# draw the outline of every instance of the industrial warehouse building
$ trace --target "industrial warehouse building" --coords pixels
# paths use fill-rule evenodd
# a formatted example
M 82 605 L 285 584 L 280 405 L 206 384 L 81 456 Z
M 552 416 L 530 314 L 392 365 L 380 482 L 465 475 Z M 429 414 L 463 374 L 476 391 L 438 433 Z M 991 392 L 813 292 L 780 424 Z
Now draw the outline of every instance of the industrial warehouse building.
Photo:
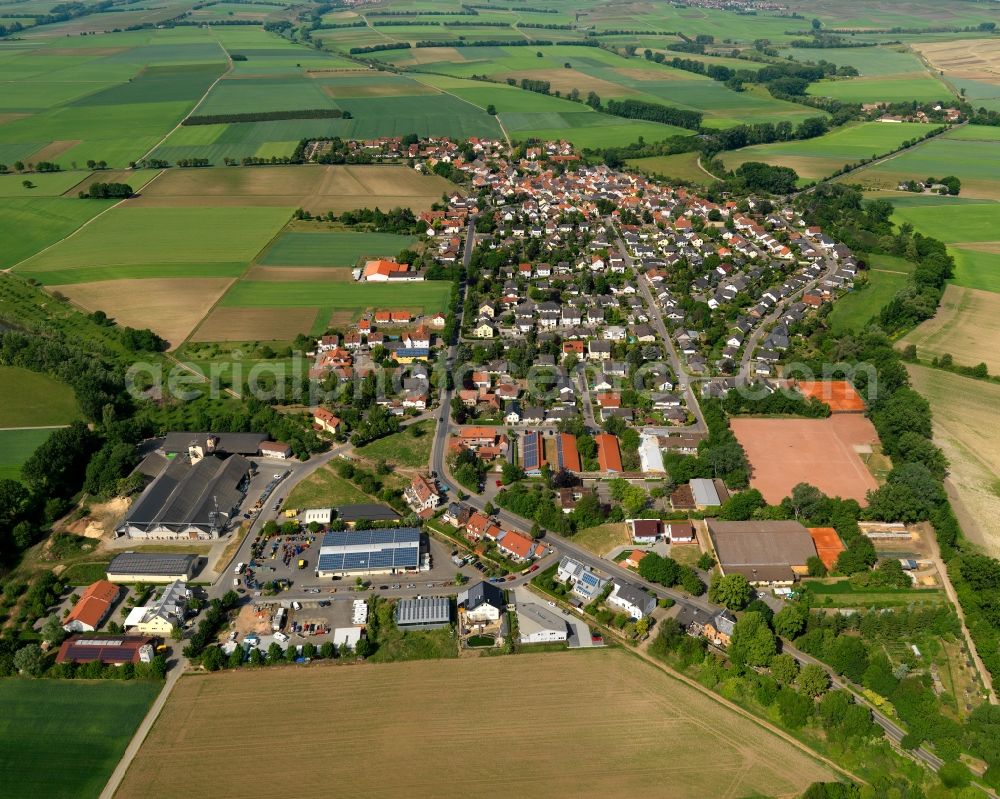
M 108 580 L 114 583 L 171 583 L 178 580 L 187 581 L 193 576 L 198 560 L 197 555 L 126 552 L 116 556 L 108 566 L 107 575 Z
M 325 577 L 382 574 L 416 571 L 420 564 L 421 533 L 418 527 L 388 528 L 358 531 L 329 532 L 323 537 L 316 572 L 316 577 Z
M 198 539 L 206 540 L 217 539 L 237 512 L 243 500 L 251 471 L 251 463 L 241 455 L 233 455 L 224 460 L 215 455 L 177 455 L 160 475 L 149 485 L 132 506 L 116 532 L 118 536 L 155 540 Z
M 808 530 L 798 522 L 790 520 L 733 522 L 709 519 L 707 526 L 723 574 L 740 573 L 754 585 L 791 585 L 798 576 L 807 574 L 807 560 L 818 553 Z
M 422 597 L 414 599 L 402 599 L 397 602 L 395 610 L 395 618 L 396 626 L 402 630 L 430 630 L 443 628 L 450 625 L 451 617 L 450 600 L 445 597 Z

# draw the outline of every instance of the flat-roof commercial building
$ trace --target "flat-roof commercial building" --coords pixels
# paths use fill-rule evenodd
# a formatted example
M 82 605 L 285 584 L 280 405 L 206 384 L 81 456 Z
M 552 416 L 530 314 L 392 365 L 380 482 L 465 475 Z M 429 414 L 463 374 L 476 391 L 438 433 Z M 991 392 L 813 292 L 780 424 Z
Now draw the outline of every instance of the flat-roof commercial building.
M 104 635 L 98 638 L 86 638 L 75 635 L 66 639 L 62 644 L 55 658 L 56 663 L 72 662 L 83 663 L 98 661 L 102 663 L 119 665 L 127 663 L 150 662 L 154 656 L 154 638 L 143 636 L 115 635 Z
M 641 470 L 645 473 L 664 473 L 665 469 L 658 437 L 654 435 L 647 435 L 643 434 L 640 439 L 640 445 L 638 450 L 641 466 Z
M 537 604 L 531 603 L 520 603 L 517 608 L 518 630 L 518 639 L 520 643 L 525 644 L 566 641 L 568 637 L 568 630 L 566 621 L 560 616 Z
M 793 583 L 797 577 L 807 573 L 807 559 L 817 554 L 815 546 L 808 530 L 797 521 L 761 521 L 731 522 L 709 518 L 707 525 L 723 574 L 739 573 L 744 575 L 752 584 L 785 585 Z
M 197 458 L 178 455 L 146 489 L 131 507 L 116 531 L 117 535 L 140 539 L 172 540 L 181 539 L 217 539 L 237 512 L 244 497 L 251 469 L 251 463 L 241 455 L 234 455 L 224 460 L 214 455 Z
M 108 580 L 115 583 L 169 583 L 179 580 L 188 581 L 193 576 L 199 557 L 192 554 L 171 554 L 126 552 L 116 556 L 108 566 L 107 575 Z
M 398 628 L 404 630 L 428 630 L 439 629 L 449 626 L 451 621 L 451 604 L 449 599 L 445 597 L 424 597 L 413 599 L 402 599 L 397 602 L 395 609 L 395 621 Z
M 406 527 L 402 528 L 384 528 L 360 531 L 329 532 L 323 537 L 316 572 L 317 577 L 327 577 L 372 574 L 389 574 L 416 571 L 420 563 L 420 544 L 421 534 L 419 528 Z

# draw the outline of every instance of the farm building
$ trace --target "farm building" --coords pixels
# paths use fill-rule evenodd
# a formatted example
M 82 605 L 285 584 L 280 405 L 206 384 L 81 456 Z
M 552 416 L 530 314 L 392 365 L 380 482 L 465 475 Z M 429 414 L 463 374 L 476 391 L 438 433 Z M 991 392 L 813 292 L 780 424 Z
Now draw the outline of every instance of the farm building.
M 316 573 L 317 577 L 327 577 L 369 574 L 389 574 L 416 571 L 420 563 L 420 528 L 406 527 L 391 529 L 382 528 L 362 531 L 330 532 L 324 536 L 320 550 Z
M 498 621 L 506 608 L 506 600 L 502 589 L 491 583 L 481 581 L 458 594 L 457 603 L 460 610 L 464 615 L 467 621 L 476 623 Z
M 335 510 L 337 517 L 349 527 L 353 527 L 360 520 L 384 522 L 389 521 L 398 521 L 401 517 L 391 508 L 385 505 L 373 503 L 363 503 L 338 506 Z
M 808 529 L 816 549 L 817 554 L 823 562 L 827 569 L 833 569 L 840 554 L 845 548 L 836 530 L 831 527 L 817 527 Z
M 527 431 L 523 434 L 521 447 L 522 457 L 522 463 L 525 473 L 530 476 L 538 476 L 541 472 L 541 468 L 544 464 L 544 451 L 542 435 L 539 431 Z
M 256 433 L 222 433 L 179 431 L 167 433 L 159 449 L 168 455 L 189 454 L 200 451 L 202 457 L 212 454 L 255 456 L 261 452 L 262 443 L 274 444 L 269 442 L 266 434 Z
M 793 583 L 797 577 L 807 573 L 806 561 L 817 553 L 808 530 L 798 522 L 792 520 L 732 522 L 709 519 L 707 523 L 709 533 L 716 551 L 722 574 L 741 573 L 752 583 L 759 585 L 787 585 Z
M 177 456 L 135 501 L 116 531 L 116 535 L 140 539 L 168 540 L 183 539 L 217 539 L 237 512 L 243 500 L 252 466 L 242 455 L 233 455 L 225 459 L 209 453 L 203 457 Z
M 284 460 L 292 457 L 292 448 L 287 444 L 280 442 L 265 441 L 260 444 L 259 452 L 262 457 Z
M 170 554 L 126 552 L 116 556 L 108 566 L 107 575 L 108 580 L 115 583 L 169 583 L 179 580 L 187 581 L 193 576 L 198 560 L 197 555 L 185 554 Z
M 100 626 L 107 617 L 121 593 L 121 587 L 106 580 L 100 580 L 87 587 L 64 621 L 63 629 L 68 632 L 93 632 Z
M 568 637 L 568 631 L 567 624 L 563 618 L 544 607 L 533 603 L 525 603 L 518 606 L 517 611 L 519 642 L 525 644 L 566 641 Z
M 597 445 L 597 453 L 600 470 L 606 472 L 614 472 L 621 473 L 623 469 L 619 444 L 618 439 L 613 435 L 606 433 L 601 433 L 595 436 L 595 440 Z
M 720 495 L 715 481 L 707 478 L 696 478 L 689 481 L 694 504 L 699 508 L 720 507 L 723 501 Z
M 328 525 L 332 521 L 333 513 L 333 508 L 315 508 L 311 509 L 304 509 L 301 513 L 301 520 L 303 524 L 309 524 L 315 522 L 322 525 Z
M 397 627 L 402 630 L 430 630 L 443 628 L 449 626 L 451 618 L 450 609 L 450 600 L 445 597 L 424 597 L 415 599 L 402 599 L 397 602 L 395 609 L 395 622 Z
M 559 433 L 546 441 L 547 461 L 551 464 L 554 470 L 564 470 L 578 474 L 582 469 L 575 436 L 568 433 Z
M 106 635 L 99 638 L 86 638 L 75 635 L 68 638 L 62 643 L 55 659 L 56 663 L 86 663 L 96 661 L 107 664 L 121 665 L 127 663 L 149 662 L 153 659 L 155 639 L 144 636 L 120 635 Z

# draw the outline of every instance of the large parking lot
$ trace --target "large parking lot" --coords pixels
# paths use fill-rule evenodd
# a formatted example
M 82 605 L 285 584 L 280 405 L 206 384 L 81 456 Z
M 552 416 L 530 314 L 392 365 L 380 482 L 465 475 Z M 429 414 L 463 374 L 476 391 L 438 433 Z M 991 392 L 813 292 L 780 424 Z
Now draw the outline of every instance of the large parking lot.
M 356 594 L 356 577 L 318 578 L 315 572 L 323 535 L 305 532 L 297 535 L 278 535 L 267 538 L 260 536 L 252 550 L 252 559 L 245 564 L 242 574 L 235 573 L 241 564 L 235 564 L 232 576 L 233 586 L 257 599 L 266 599 L 259 594 L 269 582 L 287 581 L 288 587 L 278 594 L 278 598 L 286 601 L 318 595 Z M 412 596 L 432 588 L 441 589 L 450 588 L 452 593 L 457 591 L 455 579 L 458 570 L 471 580 L 482 577 L 470 564 L 459 569 L 451 558 L 451 550 L 444 543 L 429 537 L 426 542 L 431 555 L 431 569 L 414 573 L 360 575 L 369 589 L 379 591 L 392 591 L 395 595 Z

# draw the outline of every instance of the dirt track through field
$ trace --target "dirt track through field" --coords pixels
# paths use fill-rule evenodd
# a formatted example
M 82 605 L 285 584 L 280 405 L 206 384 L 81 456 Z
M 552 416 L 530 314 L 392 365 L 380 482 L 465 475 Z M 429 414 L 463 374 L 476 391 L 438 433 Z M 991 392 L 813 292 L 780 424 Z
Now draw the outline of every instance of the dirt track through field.
M 528 799 L 566 795 L 569 784 L 577 797 L 668 795 L 673 799 L 743 796 L 754 793 L 791 798 L 813 781 L 832 778 L 826 768 L 789 743 L 626 652 L 599 651 L 356 666 L 315 666 L 185 677 L 179 683 L 126 776 L 117 797 L 176 797 L 177 763 L 184 763 L 185 796 L 219 796 L 219 764 L 233 775 L 252 775 L 254 795 L 402 797 L 486 796 L 500 791 Z

